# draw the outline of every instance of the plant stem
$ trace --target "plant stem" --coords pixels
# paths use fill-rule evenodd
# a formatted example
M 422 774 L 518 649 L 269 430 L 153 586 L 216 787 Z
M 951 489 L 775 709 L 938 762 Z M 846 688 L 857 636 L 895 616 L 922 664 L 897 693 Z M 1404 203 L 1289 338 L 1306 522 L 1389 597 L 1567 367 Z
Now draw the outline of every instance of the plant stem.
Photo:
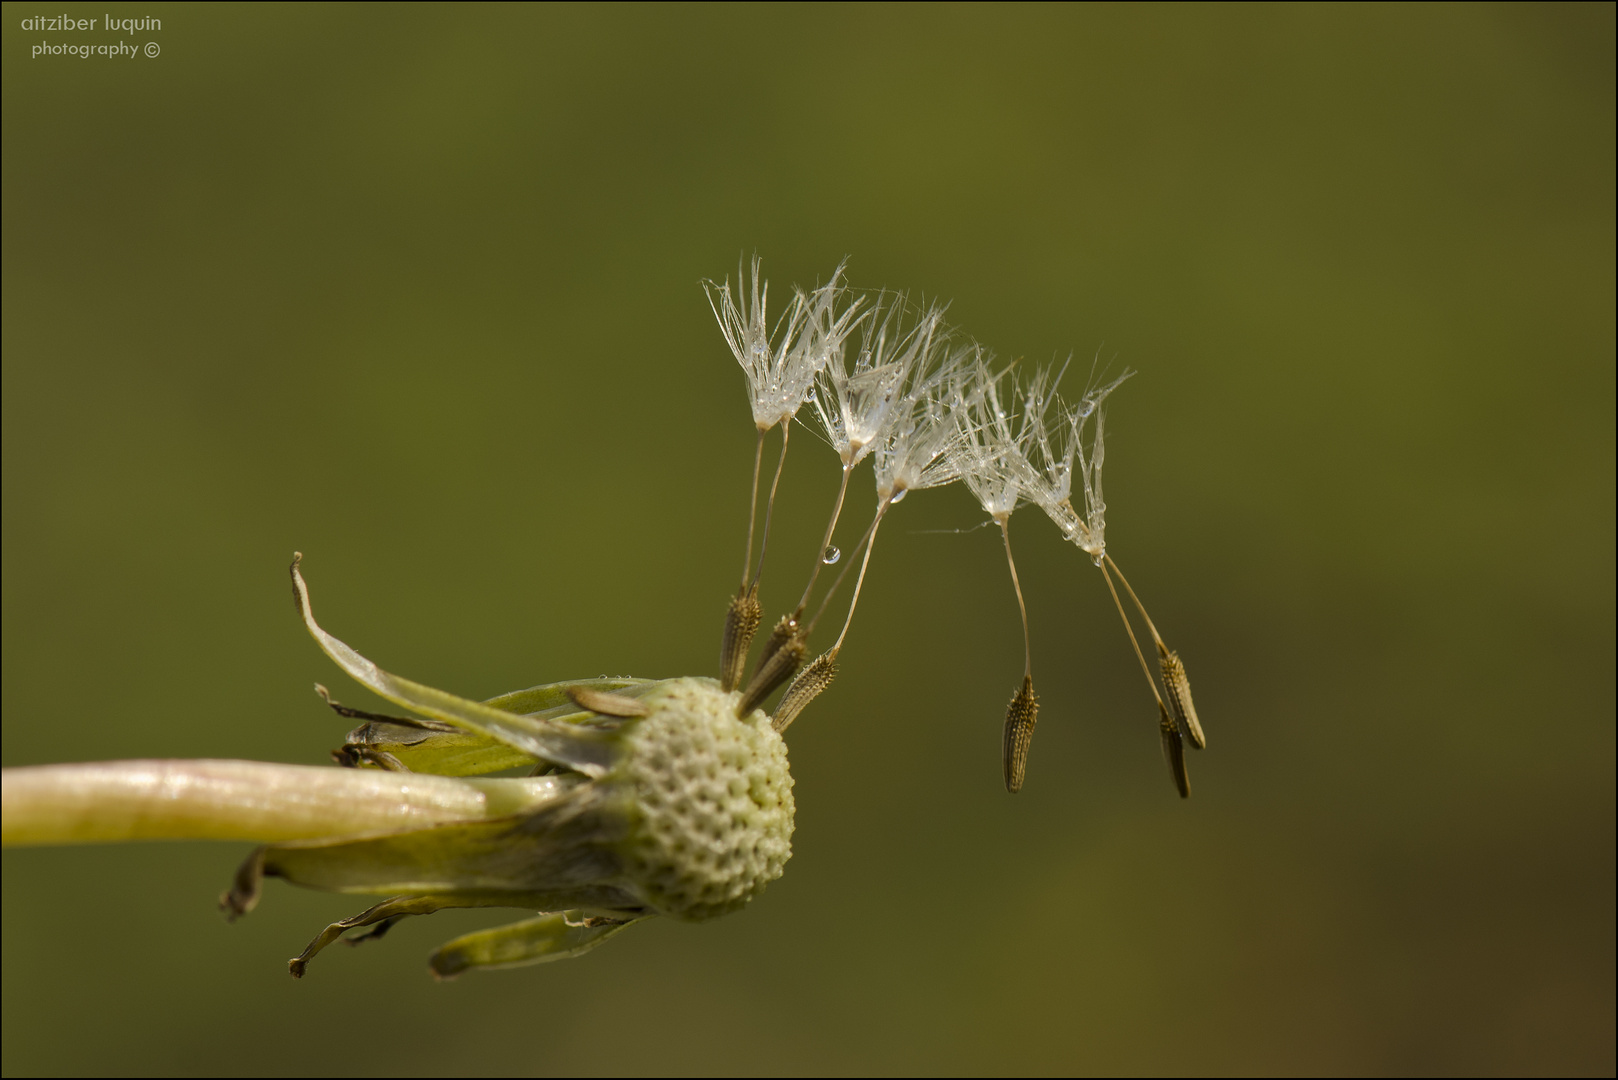
M 554 777 L 507 779 L 462 779 L 412 773 L 211 759 L 166 759 L 35 766 L 3 769 L 0 827 L 4 846 L 170 839 L 213 839 L 267 842 L 332 838 L 499 817 L 530 809 L 562 794 L 568 785 Z

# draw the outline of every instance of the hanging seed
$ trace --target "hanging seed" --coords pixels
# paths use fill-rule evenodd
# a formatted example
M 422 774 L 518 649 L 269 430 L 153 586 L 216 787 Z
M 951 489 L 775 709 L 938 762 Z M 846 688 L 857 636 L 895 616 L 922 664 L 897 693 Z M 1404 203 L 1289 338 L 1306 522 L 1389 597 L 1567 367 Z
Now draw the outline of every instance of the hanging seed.
M 1158 646 L 1161 672 L 1177 727 L 1182 735 L 1189 739 L 1194 748 L 1201 749 L 1205 747 L 1205 737 L 1196 714 L 1185 668 L 1177 653 L 1171 652 L 1160 642 Z
M 1003 730 L 1003 777 L 1007 791 L 1014 794 L 1021 790 L 1024 782 L 1027 758 L 1037 718 L 1038 703 L 1030 677 L 1025 677 L 1020 688 L 1009 704 Z
M 1166 707 L 1160 701 L 1160 729 L 1162 748 L 1166 762 L 1169 766 L 1177 789 L 1182 799 L 1189 798 L 1190 788 L 1188 773 L 1186 767 L 1182 737 Z

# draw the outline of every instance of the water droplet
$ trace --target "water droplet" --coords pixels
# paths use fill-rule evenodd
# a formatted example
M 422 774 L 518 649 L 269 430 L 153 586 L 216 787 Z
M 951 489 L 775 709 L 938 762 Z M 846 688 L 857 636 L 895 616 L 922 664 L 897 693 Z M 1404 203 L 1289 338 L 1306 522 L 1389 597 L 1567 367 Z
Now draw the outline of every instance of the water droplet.
M 901 489 L 889 499 L 890 505 L 895 504 L 903 500 L 908 492 L 908 489 Z
M 825 549 L 822 555 L 822 562 L 827 565 L 835 564 L 841 558 L 841 552 L 839 548 L 834 545 L 828 545 Z

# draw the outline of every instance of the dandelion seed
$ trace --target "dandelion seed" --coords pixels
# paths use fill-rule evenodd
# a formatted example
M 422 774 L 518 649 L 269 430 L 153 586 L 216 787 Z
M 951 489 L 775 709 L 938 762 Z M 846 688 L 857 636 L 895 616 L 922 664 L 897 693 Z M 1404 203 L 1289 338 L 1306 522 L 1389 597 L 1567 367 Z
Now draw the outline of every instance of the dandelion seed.
M 1161 695 L 1141 652 L 1134 630 L 1126 615 L 1105 563 L 1099 563 L 1102 573 L 1119 614 L 1124 623 L 1125 629 L 1160 712 L 1160 735 L 1166 759 L 1183 798 L 1189 796 L 1189 783 L 1185 767 L 1181 740 Z
M 1145 622 L 1157 648 L 1161 675 L 1168 698 L 1169 705 L 1179 730 L 1198 749 L 1205 749 L 1206 741 L 1192 701 L 1188 677 L 1183 663 L 1177 654 L 1168 649 L 1143 605 L 1109 554 L 1105 562 L 1119 578 Z
M 1105 538 L 1105 503 L 1102 490 L 1102 469 L 1104 462 L 1104 402 L 1131 373 L 1127 372 L 1118 379 L 1088 391 L 1078 405 L 1064 411 L 1065 423 L 1060 439 L 1053 439 L 1043 424 L 1036 431 L 1038 478 L 1028 489 L 1030 496 L 1047 514 L 1069 540 L 1088 554 L 1103 574 L 1143 672 L 1164 717 L 1171 717 L 1177 734 L 1170 763 L 1183 796 L 1188 796 L 1181 735 L 1201 750 L 1206 740 L 1192 704 L 1183 662 L 1164 643 L 1143 604 L 1108 553 Z M 1144 658 L 1132 626 L 1110 577 L 1116 573 L 1145 623 L 1156 645 L 1167 703 Z M 1045 409 L 1052 401 L 1043 387 L 1030 395 L 1030 408 Z M 1083 512 L 1073 505 L 1073 477 L 1078 475 Z
M 1049 372 L 1036 372 L 1020 412 L 1003 403 L 1001 385 L 1010 372 L 992 373 L 989 359 L 980 353 L 973 364 L 974 388 L 959 416 L 963 436 L 953 450 L 963 482 L 1001 529 L 1008 566 L 1019 607 L 1025 647 L 1025 668 L 1022 686 L 1009 706 L 1003 729 L 1003 773 L 1008 792 L 1017 793 L 1023 784 L 1037 710 L 1032 681 L 1032 656 L 1026 604 L 1020 584 L 1009 538 L 1009 520 L 1028 490 L 1039 478 L 1028 458 L 1033 443 L 1044 438 L 1043 416 Z
M 757 491 L 765 435 L 773 426 L 782 425 L 783 444 L 775 478 L 778 483 L 785 455 L 790 420 L 802 404 L 816 374 L 804 326 L 809 313 L 801 294 L 797 294 L 773 330 L 768 323 L 768 284 L 760 279 L 761 261 L 756 255 L 752 263 L 752 286 L 750 294 L 739 265 L 737 289 L 741 296 L 740 304 L 732 294 L 729 279 L 721 286 L 711 281 L 704 282 L 710 306 L 731 351 L 746 376 L 752 413 L 757 430 L 746 556 L 741 584 L 744 591 L 750 583 Z
M 746 375 L 754 420 L 757 430 L 746 551 L 741 583 L 728 615 L 722 640 L 721 683 L 728 690 L 738 685 L 753 635 L 763 613 L 757 609 L 757 592 L 764 568 L 775 502 L 789 444 L 791 420 L 812 394 L 815 377 L 832 361 L 841 367 L 843 343 L 860 320 L 861 298 L 838 309 L 845 290 L 841 282 L 844 266 L 838 265 L 828 284 L 808 294 L 796 290 L 787 311 L 772 332 L 767 317 L 767 284 L 760 281 L 761 260 L 753 258 L 751 294 L 745 292 L 743 274 L 738 266 L 738 291 L 743 293 L 739 305 L 727 280 L 723 286 L 705 282 L 710 304 L 728 345 Z M 782 429 L 781 449 L 769 493 L 757 569 L 752 568 L 753 534 L 764 434 L 776 424 Z

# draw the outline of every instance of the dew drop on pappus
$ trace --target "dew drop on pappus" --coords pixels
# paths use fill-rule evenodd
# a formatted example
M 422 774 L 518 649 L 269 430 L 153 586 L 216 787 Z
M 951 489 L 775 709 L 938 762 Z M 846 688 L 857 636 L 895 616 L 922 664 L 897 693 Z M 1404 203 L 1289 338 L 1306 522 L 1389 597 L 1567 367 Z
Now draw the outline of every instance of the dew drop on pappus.
M 841 558 L 841 552 L 839 548 L 834 545 L 828 545 L 824 550 L 822 554 L 822 562 L 827 565 L 835 564 Z

